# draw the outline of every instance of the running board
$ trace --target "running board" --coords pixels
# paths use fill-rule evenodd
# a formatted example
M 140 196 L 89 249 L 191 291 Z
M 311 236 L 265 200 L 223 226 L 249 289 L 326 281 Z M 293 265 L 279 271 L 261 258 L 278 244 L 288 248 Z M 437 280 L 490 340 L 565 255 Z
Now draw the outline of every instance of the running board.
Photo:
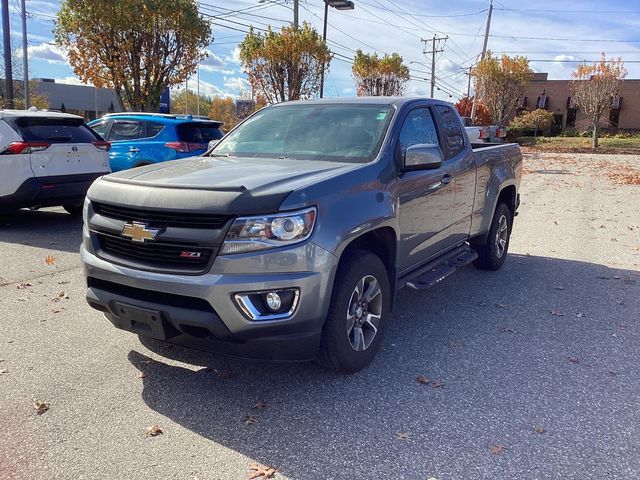
M 474 249 L 467 247 L 456 250 L 452 255 L 445 256 L 439 263 L 428 265 L 426 271 L 424 268 L 419 270 L 414 278 L 406 282 L 406 286 L 416 290 L 425 290 L 437 284 L 455 272 L 458 267 L 462 267 L 467 265 L 474 261 L 478 256 Z

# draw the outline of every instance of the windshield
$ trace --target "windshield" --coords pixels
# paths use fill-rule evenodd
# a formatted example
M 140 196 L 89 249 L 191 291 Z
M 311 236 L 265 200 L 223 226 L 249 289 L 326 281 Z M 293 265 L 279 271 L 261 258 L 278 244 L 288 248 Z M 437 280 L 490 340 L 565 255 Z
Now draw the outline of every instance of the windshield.
M 295 104 L 267 108 L 257 113 L 224 138 L 214 149 L 210 155 L 216 156 L 220 155 L 297 159 L 304 160 L 324 160 L 344 162 L 370 162 L 378 151 L 391 116 L 391 107 L 386 105 L 322 104 Z

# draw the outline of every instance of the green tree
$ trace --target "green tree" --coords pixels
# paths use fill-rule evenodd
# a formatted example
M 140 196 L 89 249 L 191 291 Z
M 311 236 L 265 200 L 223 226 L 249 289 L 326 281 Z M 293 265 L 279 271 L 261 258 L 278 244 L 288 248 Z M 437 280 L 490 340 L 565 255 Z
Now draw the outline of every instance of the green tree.
M 352 73 L 356 83 L 357 96 L 400 96 L 404 94 L 407 83 L 410 77 L 409 68 L 403 63 L 403 59 L 399 54 L 395 53 L 391 55 L 386 54 L 381 58 L 375 53 L 372 55 L 364 53 L 358 49 L 354 57 L 354 62 L 352 68 Z
M 509 129 L 516 132 L 533 131 L 534 133 L 534 137 L 537 137 L 538 130 L 545 131 L 549 129 L 553 123 L 554 117 L 553 113 L 543 109 L 536 109 L 536 110 L 525 112 L 515 117 L 509 124 Z
M 592 149 L 598 148 L 598 130 L 600 118 L 604 112 L 610 108 L 611 98 L 618 94 L 621 84 L 627 73 L 621 58 L 607 61 L 604 52 L 599 62 L 590 65 L 586 64 L 579 65 L 572 75 L 571 89 L 575 103 L 589 116 L 592 124 Z
M 54 31 L 56 43 L 68 52 L 69 61 L 76 74 L 83 82 L 92 83 L 96 86 L 114 88 L 122 103 L 128 110 L 157 111 L 162 90 L 166 87 L 182 83 L 196 68 L 199 61 L 204 58 L 203 48 L 211 42 L 211 30 L 208 21 L 198 13 L 198 3 L 194 0 L 63 0 L 57 15 Z
M 190 90 L 181 90 L 171 95 L 171 113 L 176 114 L 187 114 L 196 115 L 197 113 L 198 95 Z M 201 94 L 199 98 L 200 111 L 200 115 L 208 116 L 211 106 L 211 98 Z
M 493 124 L 501 125 L 507 117 L 516 104 L 517 99 L 524 91 L 531 77 L 531 72 L 527 58 L 522 56 L 510 57 L 504 54 L 499 58 L 493 56 L 490 50 L 484 59 L 480 61 L 472 71 L 474 78 L 478 100 L 487 106 Z
M 255 99 L 259 102 L 273 103 L 308 98 L 318 95 L 322 65 L 327 71 L 332 55 L 330 50 L 320 36 L 306 21 L 300 28 L 296 29 L 292 26 L 283 26 L 280 32 L 275 32 L 270 29 L 263 34 L 255 32 L 252 27 L 240 46 L 240 58 L 246 74 L 254 92 Z

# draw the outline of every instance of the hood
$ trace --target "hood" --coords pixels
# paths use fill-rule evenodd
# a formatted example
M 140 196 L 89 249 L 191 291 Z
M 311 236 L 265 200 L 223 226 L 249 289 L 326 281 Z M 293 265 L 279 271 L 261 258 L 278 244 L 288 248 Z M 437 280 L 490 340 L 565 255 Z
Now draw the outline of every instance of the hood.
M 362 166 L 361 164 L 283 159 L 231 157 L 227 158 L 213 157 L 195 157 L 190 159 L 171 161 L 118 172 L 104 177 L 90 188 L 89 197 L 92 201 L 102 201 L 114 204 L 176 210 L 188 210 L 199 209 L 205 212 L 223 213 L 236 215 L 275 212 L 289 193 L 304 186 Z

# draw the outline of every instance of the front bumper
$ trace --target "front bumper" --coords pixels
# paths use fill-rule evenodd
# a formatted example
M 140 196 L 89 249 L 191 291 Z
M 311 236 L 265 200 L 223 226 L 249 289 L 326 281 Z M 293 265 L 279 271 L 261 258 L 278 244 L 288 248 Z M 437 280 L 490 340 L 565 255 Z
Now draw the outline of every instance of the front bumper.
M 308 360 L 315 357 L 319 344 L 323 323 L 327 313 L 337 261 L 335 256 L 310 242 L 295 247 L 245 254 L 222 256 L 216 258 L 209 273 L 202 275 L 181 275 L 144 271 L 110 263 L 93 254 L 89 234 L 85 229 L 81 253 L 88 285 L 87 300 L 92 307 L 104 312 L 106 318 L 118 328 L 183 346 L 241 357 L 270 360 Z M 298 306 L 289 318 L 275 320 L 251 320 L 243 314 L 234 299 L 236 293 L 283 289 L 296 288 L 300 291 Z

